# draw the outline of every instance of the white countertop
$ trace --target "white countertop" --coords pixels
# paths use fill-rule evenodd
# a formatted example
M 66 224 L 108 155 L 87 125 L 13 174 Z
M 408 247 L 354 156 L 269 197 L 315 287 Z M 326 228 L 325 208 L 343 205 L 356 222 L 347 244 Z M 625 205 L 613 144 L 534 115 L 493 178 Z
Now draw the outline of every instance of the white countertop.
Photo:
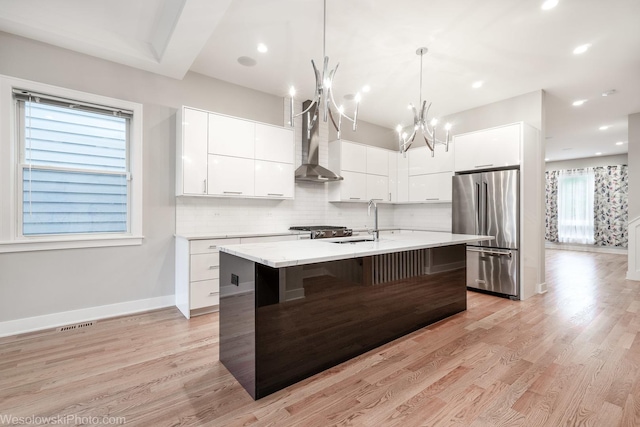
M 454 234 L 445 232 L 423 232 L 419 233 L 402 234 L 383 236 L 376 242 L 372 241 L 340 244 L 334 242 L 338 240 L 354 240 L 361 239 L 366 236 L 357 236 L 353 238 L 308 240 L 303 240 L 235 245 L 224 245 L 219 247 L 220 251 L 234 255 L 275 268 L 285 267 L 361 257 L 412 250 L 477 242 L 483 240 L 493 240 L 492 236 Z

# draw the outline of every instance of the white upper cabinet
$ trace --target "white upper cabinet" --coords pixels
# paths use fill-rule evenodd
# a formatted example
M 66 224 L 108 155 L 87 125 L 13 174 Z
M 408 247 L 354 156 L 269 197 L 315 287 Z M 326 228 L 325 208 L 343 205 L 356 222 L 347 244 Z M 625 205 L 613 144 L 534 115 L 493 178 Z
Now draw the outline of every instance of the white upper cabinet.
M 389 150 L 381 149 L 383 148 L 372 147 L 366 146 L 366 173 L 371 174 L 387 176 L 389 175 L 388 154 Z
M 367 165 L 367 151 L 364 145 L 352 143 L 347 141 L 341 141 L 340 157 L 341 169 L 347 171 L 366 173 Z
M 220 197 L 233 197 L 294 198 L 294 165 L 295 146 L 293 129 L 285 128 L 226 116 L 182 106 L 176 116 L 178 120 L 176 171 L 176 195 L 200 195 Z
M 387 176 L 378 175 L 370 174 L 366 174 L 366 200 L 390 201 L 389 184 L 389 180 Z
M 454 151 L 453 144 L 449 143 L 449 151 L 445 151 L 446 147 L 440 144 L 436 145 L 433 156 L 429 149 L 424 145 L 411 149 L 407 152 L 409 167 L 409 174 L 411 176 L 424 174 L 446 172 L 454 171 Z
M 394 151 L 385 150 L 387 156 L 389 176 L 388 177 L 388 190 L 389 194 L 388 201 L 394 203 L 398 201 L 398 153 Z
M 452 172 L 445 172 L 441 173 L 418 175 L 409 177 L 409 201 L 414 202 L 451 202 L 452 198 Z
M 350 201 L 367 201 L 367 174 L 356 172 L 344 171 L 342 177 L 343 175 L 344 180 L 339 182 L 329 183 L 331 187 L 330 192 L 334 189 L 338 191 L 336 196 L 332 197 L 333 200 Z
M 183 194 L 201 195 L 207 193 L 207 157 L 208 113 L 203 111 L 187 108 L 182 109 L 182 117 L 177 119 L 181 122 L 178 129 L 177 160 L 177 177 L 176 182 L 178 195 Z
M 255 196 L 261 197 L 278 198 L 294 198 L 294 181 L 292 178 L 294 173 L 293 164 L 258 160 L 255 160 Z
M 395 152 L 392 153 L 395 154 L 397 161 L 397 197 L 395 201 L 399 203 L 409 202 L 409 169 L 408 154 L 406 155 Z
M 253 122 L 231 117 L 214 114 L 209 114 L 209 122 L 208 149 L 210 154 L 249 158 L 254 158 L 255 123 Z
M 284 163 L 294 164 L 294 130 L 290 129 L 263 124 L 255 123 L 255 159 Z
M 254 166 L 254 160 L 236 157 L 213 155 L 208 155 L 208 177 L 209 182 L 208 189 L 208 194 L 213 195 L 245 197 L 255 195 L 254 186 L 255 177 Z
M 455 171 L 470 171 L 520 165 L 520 148 L 522 137 L 522 123 L 512 124 L 454 136 L 455 166 Z

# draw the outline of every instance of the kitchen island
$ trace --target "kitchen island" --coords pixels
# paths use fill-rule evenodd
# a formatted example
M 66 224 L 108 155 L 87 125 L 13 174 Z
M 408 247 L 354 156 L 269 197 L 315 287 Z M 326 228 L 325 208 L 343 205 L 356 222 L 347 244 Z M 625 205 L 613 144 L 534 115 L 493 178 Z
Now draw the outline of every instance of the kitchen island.
M 462 235 L 438 232 L 423 232 L 384 237 L 377 241 L 362 241 L 362 237 L 220 246 L 220 360 L 254 399 L 258 399 L 397 338 L 466 309 L 466 274 L 465 247 L 467 243 L 493 239 L 488 236 Z

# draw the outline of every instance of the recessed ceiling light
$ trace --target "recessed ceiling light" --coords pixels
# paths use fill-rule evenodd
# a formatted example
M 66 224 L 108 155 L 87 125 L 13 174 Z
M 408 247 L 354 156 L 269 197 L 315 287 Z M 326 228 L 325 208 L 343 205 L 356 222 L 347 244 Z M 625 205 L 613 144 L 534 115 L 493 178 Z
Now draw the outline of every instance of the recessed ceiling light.
M 610 96 L 616 94 L 616 90 L 615 89 L 611 89 L 611 90 L 606 91 L 602 93 L 602 96 L 605 97 Z
M 550 160 L 549 158 L 545 158 L 544 161 L 546 162 Z
M 601 152 L 596 152 L 595 155 L 598 156 L 602 154 Z
M 611 126 L 606 125 L 604 126 L 599 127 L 599 130 L 606 130 Z
M 259 43 L 257 46 L 257 48 L 258 52 L 262 53 L 266 53 L 268 51 L 268 47 L 264 44 L 263 43 Z
M 553 8 L 557 6 L 558 2 L 558 0 L 547 0 L 545 1 L 544 1 L 541 7 L 544 10 L 548 10 Z
M 577 55 L 585 53 L 591 46 L 591 44 L 584 44 L 577 47 L 573 50 L 573 54 L 575 54 Z
M 237 60 L 241 65 L 249 67 L 255 66 L 257 63 L 258 62 L 254 59 L 250 57 L 244 56 L 242 56 L 237 59 Z
M 484 82 L 482 81 L 477 81 L 472 84 L 472 88 L 476 89 L 482 87 Z
M 622 145 L 625 143 L 621 141 L 619 141 L 615 143 L 615 145 L 619 145 L 617 146 Z
M 345 94 L 343 97 L 345 100 L 350 101 L 354 99 L 355 97 L 355 95 L 353 94 Z
M 581 99 L 583 100 L 578 100 L 573 102 L 572 105 L 575 106 L 579 106 L 583 105 L 583 104 L 588 101 L 585 99 Z
M 362 92 L 365 93 L 370 92 L 371 88 L 370 85 L 364 85 L 362 88 Z

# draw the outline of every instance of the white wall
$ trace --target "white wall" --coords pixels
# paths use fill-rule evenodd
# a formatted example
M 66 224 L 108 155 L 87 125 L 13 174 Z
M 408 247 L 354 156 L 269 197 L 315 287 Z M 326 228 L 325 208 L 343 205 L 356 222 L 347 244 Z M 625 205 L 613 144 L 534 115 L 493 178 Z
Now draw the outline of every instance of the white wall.
M 546 162 L 545 167 L 547 171 L 552 170 L 564 170 L 591 167 L 603 167 L 615 165 L 628 165 L 628 158 L 627 154 L 619 154 L 621 155 L 600 156 L 576 159 L 550 162 Z
M 358 119 L 358 125 L 356 133 L 352 131 L 351 123 L 347 121 L 342 123 L 341 132 L 341 139 L 393 150 L 398 150 L 397 132 L 393 129 L 391 129 L 367 122 Z M 337 132 L 331 125 L 329 128 L 329 141 L 337 140 Z M 369 106 L 363 105 L 365 109 Z

